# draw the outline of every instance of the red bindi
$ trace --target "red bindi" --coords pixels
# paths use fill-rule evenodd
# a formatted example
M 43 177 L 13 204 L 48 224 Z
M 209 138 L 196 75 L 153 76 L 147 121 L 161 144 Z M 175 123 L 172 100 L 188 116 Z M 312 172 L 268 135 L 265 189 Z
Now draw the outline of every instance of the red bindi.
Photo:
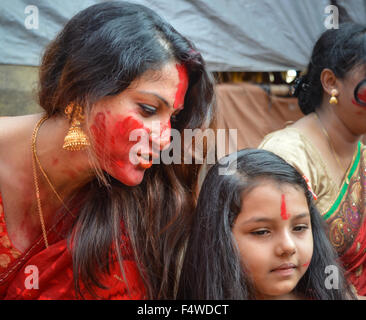
M 185 95 L 188 85 L 188 76 L 187 71 L 185 66 L 180 64 L 176 64 L 176 68 L 178 72 L 179 81 L 173 107 L 175 109 L 182 107 L 184 104 L 184 99 Z
M 287 212 L 286 207 L 285 196 L 286 195 L 282 194 L 281 199 L 281 217 L 283 220 L 287 220 L 290 216 Z

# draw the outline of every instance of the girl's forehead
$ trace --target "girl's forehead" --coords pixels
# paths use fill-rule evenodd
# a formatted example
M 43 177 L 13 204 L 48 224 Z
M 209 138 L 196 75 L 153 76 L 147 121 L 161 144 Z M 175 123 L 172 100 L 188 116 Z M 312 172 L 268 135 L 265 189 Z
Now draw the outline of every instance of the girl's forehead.
M 295 184 L 291 184 L 286 182 L 281 182 L 268 178 L 261 178 L 259 179 L 255 179 L 252 183 L 252 185 L 248 191 L 243 190 L 242 197 L 243 201 L 250 193 L 251 195 L 254 191 L 256 197 L 260 197 L 264 196 L 264 197 L 268 194 L 274 194 L 278 195 L 286 193 L 294 193 L 300 195 L 300 194 L 306 196 L 301 186 Z
M 301 213 L 308 210 L 308 203 L 304 191 L 296 185 L 286 184 L 281 184 L 271 181 L 268 181 L 260 183 L 248 192 L 243 194 L 242 201 L 241 212 L 242 218 L 258 215 L 270 216 L 282 218 L 290 213 L 292 214 Z

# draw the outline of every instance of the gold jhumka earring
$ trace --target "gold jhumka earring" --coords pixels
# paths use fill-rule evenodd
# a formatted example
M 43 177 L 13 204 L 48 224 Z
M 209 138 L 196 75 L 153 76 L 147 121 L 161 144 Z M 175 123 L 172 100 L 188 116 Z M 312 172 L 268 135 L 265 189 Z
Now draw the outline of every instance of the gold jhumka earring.
M 335 89 L 332 89 L 331 92 L 331 97 L 329 101 L 330 104 L 337 104 L 338 102 L 338 100 L 336 96 L 338 93 L 339 92 Z
M 67 134 L 64 140 L 63 149 L 70 151 L 79 151 L 84 149 L 90 145 L 89 140 L 87 136 L 82 129 L 81 125 L 84 120 L 83 110 L 81 106 L 70 103 L 65 109 L 65 113 L 70 120 L 71 118 L 71 125 Z

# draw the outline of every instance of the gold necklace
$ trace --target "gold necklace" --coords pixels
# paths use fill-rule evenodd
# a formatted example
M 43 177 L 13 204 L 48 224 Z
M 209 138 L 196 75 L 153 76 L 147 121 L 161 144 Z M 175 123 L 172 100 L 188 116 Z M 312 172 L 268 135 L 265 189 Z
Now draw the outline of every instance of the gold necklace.
M 55 189 L 55 188 L 51 182 L 43 168 L 37 155 L 36 148 L 36 141 L 34 141 L 34 149 L 33 153 L 39 168 L 47 182 L 56 196 L 59 200 L 63 206 L 68 212 L 72 217 L 75 217 L 71 211 L 68 208 L 61 197 Z M 39 128 L 42 124 L 48 117 L 49 116 L 45 116 L 38 122 L 40 122 L 36 134 L 37 136 L 38 130 Z
M 37 162 L 39 168 L 46 180 L 57 197 L 68 212 L 74 217 L 72 213 L 65 204 L 64 202 L 53 186 L 43 168 L 37 155 L 36 145 L 36 141 L 38 133 L 40 127 L 48 118 L 47 114 L 39 120 L 34 129 L 32 136 L 32 162 L 34 181 L 36 192 L 37 203 L 39 216 L 42 229 L 43 236 L 46 248 L 48 248 L 48 242 L 46 229 L 43 215 L 40 195 L 39 188 L 38 178 L 37 174 L 36 163 Z
M 342 166 L 338 156 L 334 148 L 328 133 L 327 132 L 323 124 L 318 116 L 316 112 L 314 112 L 314 114 L 319 123 L 322 131 L 326 137 L 331 150 L 337 162 L 339 169 L 340 167 L 341 172 L 347 173 L 344 167 Z M 346 178 L 346 183 L 349 184 L 349 181 L 347 175 Z
M 34 129 L 32 136 L 32 164 L 34 180 L 36 195 L 38 210 L 41 225 L 43 237 L 45 244 L 46 248 L 48 248 L 48 242 L 46 229 L 43 215 L 41 201 L 39 189 L 38 179 L 36 167 L 36 141 L 37 135 L 39 128 L 43 122 L 47 119 L 46 115 L 39 120 Z

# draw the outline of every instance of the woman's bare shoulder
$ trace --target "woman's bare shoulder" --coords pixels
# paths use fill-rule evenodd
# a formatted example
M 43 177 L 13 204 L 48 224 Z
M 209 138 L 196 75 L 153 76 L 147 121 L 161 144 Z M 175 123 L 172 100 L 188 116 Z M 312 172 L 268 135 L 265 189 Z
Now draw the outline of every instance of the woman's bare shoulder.
M 16 137 L 22 132 L 25 130 L 28 130 L 29 125 L 33 123 L 34 119 L 37 115 L 31 114 L 33 115 L 14 116 L 0 117 L 0 143 L 5 141 L 6 141 L 7 138 Z
M 20 116 L 0 117 L 0 190 L 4 185 L 4 181 L 8 180 L 10 175 L 16 177 L 18 173 L 17 164 L 23 160 L 26 153 L 25 149 L 30 149 L 32 127 L 34 126 L 35 117 L 38 115 L 27 115 L 25 116 Z
M 0 117 L 0 147 L 5 140 L 6 142 L 6 139 L 12 129 L 13 117 Z
M 34 124 L 34 120 L 37 115 L 28 115 L 24 116 L 4 117 L 0 117 L 0 163 L 4 164 L 4 162 L 7 162 L 6 159 L 10 159 L 14 156 L 18 156 L 16 150 L 20 149 L 24 145 L 25 141 L 30 141 L 30 133 Z

